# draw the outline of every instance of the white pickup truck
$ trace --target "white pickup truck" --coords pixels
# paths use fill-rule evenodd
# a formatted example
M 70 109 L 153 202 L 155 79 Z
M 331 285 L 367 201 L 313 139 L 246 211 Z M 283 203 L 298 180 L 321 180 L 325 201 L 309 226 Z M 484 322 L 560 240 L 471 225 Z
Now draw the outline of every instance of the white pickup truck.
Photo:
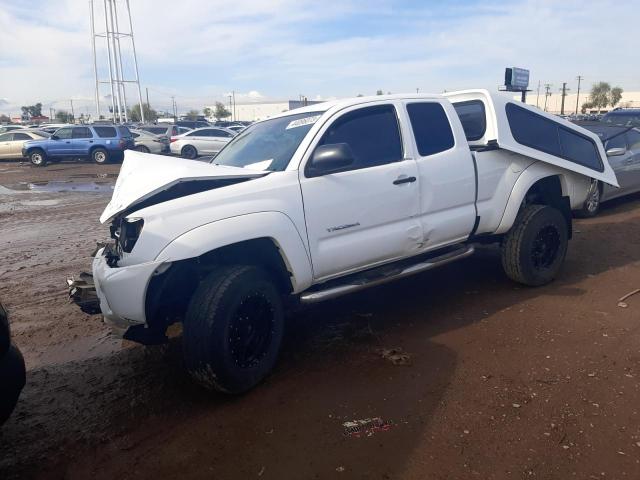
M 163 339 L 169 324 L 182 321 L 185 362 L 189 372 L 201 385 L 229 393 L 243 392 L 259 383 L 274 366 L 282 340 L 284 311 L 293 302 L 314 303 L 433 268 L 472 255 L 475 243 L 500 243 L 504 270 L 512 280 L 535 287 L 553 280 L 563 263 L 572 229 L 571 208 L 581 208 L 592 178 L 616 186 L 617 181 L 597 136 L 562 119 L 481 89 L 437 95 L 399 95 L 366 97 L 328 102 L 294 110 L 252 125 L 232 140 L 209 164 L 128 151 L 111 199 L 100 220 L 110 223 L 114 243 L 98 250 L 93 262 L 93 275 L 103 317 L 130 339 L 148 344 Z

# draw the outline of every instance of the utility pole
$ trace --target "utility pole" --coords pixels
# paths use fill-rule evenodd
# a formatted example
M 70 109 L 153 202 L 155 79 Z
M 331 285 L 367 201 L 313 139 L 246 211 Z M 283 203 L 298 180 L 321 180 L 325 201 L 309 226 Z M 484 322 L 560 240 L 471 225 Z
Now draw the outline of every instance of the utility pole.
M 539 107 L 539 100 L 540 92 L 541 82 L 539 79 L 538 84 L 537 91 L 536 106 L 538 109 Z
M 232 91 L 233 101 L 233 109 L 232 120 L 235 121 L 236 117 L 236 106 L 235 95 L 235 91 Z
M 546 113 L 547 109 L 547 101 L 549 96 L 551 96 L 550 90 L 552 86 L 552 84 L 544 84 L 545 90 L 545 97 L 544 110 Z
M 173 111 L 174 122 L 177 121 L 177 107 L 175 101 L 175 97 L 173 96 L 171 97 L 172 101 L 172 105 Z
M 70 101 L 72 116 L 75 124 L 75 114 L 74 110 L 73 101 L 71 98 Z
M 578 113 L 579 103 L 579 99 L 581 80 L 585 78 L 579 75 L 575 78 L 578 80 L 577 94 L 576 105 L 575 114 L 577 115 Z
M 564 112 L 565 98 L 567 95 L 567 93 L 565 93 L 571 89 L 566 88 L 567 83 L 563 81 L 563 85 L 561 91 L 562 91 L 561 98 L 561 110 L 560 114 L 564 116 Z
M 418 95 L 419 91 L 419 88 L 420 87 L 416 88 L 416 92 Z
M 232 99 L 232 95 L 230 94 L 228 95 L 229 99 L 229 103 L 230 109 L 229 107 L 229 112 L 231 115 L 233 121 L 233 116 Z

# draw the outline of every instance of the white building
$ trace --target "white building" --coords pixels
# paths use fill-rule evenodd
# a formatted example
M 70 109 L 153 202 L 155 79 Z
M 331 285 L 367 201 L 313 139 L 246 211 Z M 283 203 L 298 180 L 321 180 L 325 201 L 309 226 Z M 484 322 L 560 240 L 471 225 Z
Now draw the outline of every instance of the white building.
M 224 120 L 253 121 L 263 120 L 293 109 L 322 102 L 306 100 L 307 101 L 293 100 L 285 101 L 252 102 L 248 103 L 236 103 L 235 108 L 226 105 L 227 109 L 235 113 Z M 213 111 L 215 111 L 215 106 L 208 106 Z
M 567 93 L 565 98 L 564 113 L 569 114 L 576 112 L 576 102 L 578 99 L 578 113 L 581 113 L 581 107 L 589 98 L 589 87 L 584 91 L 581 90 L 579 100 L 576 92 Z M 631 108 L 640 108 L 640 92 L 625 92 L 616 107 Z M 550 92 L 551 93 L 546 99 L 546 111 L 555 114 L 561 114 L 562 97 L 561 92 Z M 541 89 L 539 96 L 535 90 L 527 93 L 526 103 L 540 108 L 545 110 L 545 91 Z M 588 109 L 586 113 L 599 113 L 597 109 Z M 613 108 L 609 107 L 600 111 L 600 113 L 605 113 Z M 519 100 L 521 98 L 520 94 L 514 94 L 514 98 Z

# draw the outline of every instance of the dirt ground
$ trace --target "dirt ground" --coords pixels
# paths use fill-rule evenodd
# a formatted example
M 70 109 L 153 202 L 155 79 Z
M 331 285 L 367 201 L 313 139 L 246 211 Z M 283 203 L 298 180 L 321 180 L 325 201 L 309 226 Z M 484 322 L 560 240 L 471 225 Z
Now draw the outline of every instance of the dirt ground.
M 640 287 L 640 195 L 608 204 L 598 218 L 577 221 L 564 270 L 554 284 L 534 289 L 519 287 L 504 277 L 496 249 L 484 248 L 475 256 L 428 273 L 297 313 L 289 320 L 284 352 L 274 374 L 248 395 L 231 397 L 208 393 L 193 385 L 182 371 L 179 337 L 166 346 L 147 348 L 112 338 L 98 316 L 87 316 L 66 300 L 65 276 L 88 269 L 93 246 L 108 236 L 107 228 L 96 220 L 106 204 L 119 167 L 62 162 L 41 169 L 0 161 L 0 297 L 9 310 L 15 340 L 25 355 L 29 378 L 14 415 L 0 431 L 0 478 L 91 479 L 135 478 L 238 479 L 260 478 L 477 479 L 640 479 L 640 294 L 628 299 L 628 309 L 617 306 L 620 296 Z M 355 435 L 345 434 L 344 422 L 380 417 L 385 426 Z M 400 348 L 409 355 L 408 365 L 395 365 L 380 355 L 383 348 Z

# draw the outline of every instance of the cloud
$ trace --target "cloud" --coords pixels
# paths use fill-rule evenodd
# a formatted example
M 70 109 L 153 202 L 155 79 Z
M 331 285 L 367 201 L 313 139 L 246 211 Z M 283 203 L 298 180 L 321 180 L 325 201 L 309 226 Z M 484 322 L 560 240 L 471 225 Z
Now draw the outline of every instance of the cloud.
M 168 109 L 173 95 L 181 110 L 228 100 L 224 94 L 235 89 L 237 101 L 295 98 L 302 94 L 312 99 L 373 93 L 378 89 L 395 92 L 419 90 L 426 92 L 472 87 L 498 88 L 505 66 L 529 67 L 534 89 L 538 80 L 559 87 L 564 80 L 571 84 L 578 73 L 586 78 L 585 84 L 605 79 L 628 90 L 640 90 L 640 67 L 631 60 L 628 49 L 618 46 L 635 44 L 636 19 L 640 0 L 585 2 L 570 0 L 560 3 L 549 0 L 518 0 L 507 3 L 473 0 L 436 3 L 404 0 L 346 0 L 328 3 L 305 0 L 238 1 L 234 0 L 181 0 L 179 4 L 165 0 L 135 0 L 131 4 L 142 86 L 148 87 L 152 106 Z M 0 112 L 39 100 L 48 105 L 66 105 L 71 97 L 82 108 L 90 108 L 93 96 L 93 76 L 87 2 L 78 0 L 34 1 L 22 7 L 19 2 L 0 0 L 0 92 L 9 105 L 0 105 Z M 122 39 L 125 71 L 133 76 L 127 38 Z M 95 0 L 97 24 L 102 24 L 101 0 Z M 107 61 L 99 62 L 100 76 L 107 77 Z M 129 102 L 137 100 L 137 92 L 127 89 Z M 106 59 L 103 42 L 98 42 L 98 53 Z M 110 94 L 107 87 L 101 89 L 101 96 Z

